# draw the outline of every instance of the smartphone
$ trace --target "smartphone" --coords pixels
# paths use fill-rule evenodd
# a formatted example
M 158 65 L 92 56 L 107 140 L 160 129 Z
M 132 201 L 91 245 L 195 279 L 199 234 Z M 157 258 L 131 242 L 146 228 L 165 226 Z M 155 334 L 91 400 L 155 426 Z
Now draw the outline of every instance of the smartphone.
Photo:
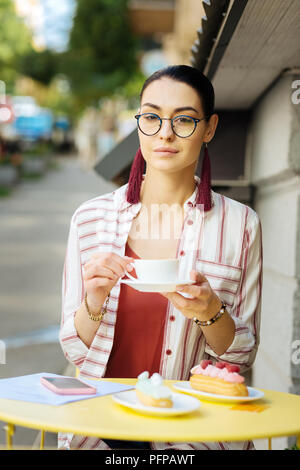
M 81 395 L 86 394 L 97 394 L 97 389 L 87 384 L 76 378 L 68 377 L 41 377 L 40 382 L 46 387 L 55 393 L 65 395 L 70 395 L 77 394 Z

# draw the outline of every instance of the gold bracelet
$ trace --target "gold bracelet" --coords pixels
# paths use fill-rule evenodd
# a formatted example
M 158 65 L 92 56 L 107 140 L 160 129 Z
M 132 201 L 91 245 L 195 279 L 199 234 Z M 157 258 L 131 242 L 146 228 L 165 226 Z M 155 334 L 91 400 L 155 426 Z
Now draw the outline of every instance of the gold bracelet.
M 110 292 L 108 295 L 103 308 L 102 306 L 100 312 L 98 315 L 93 315 L 90 311 L 87 302 L 87 291 L 85 294 L 84 302 L 85 300 L 85 305 L 89 318 L 94 321 L 101 321 L 103 317 L 107 311 L 107 307 L 110 296 Z
M 196 318 L 196 317 L 193 319 L 196 324 L 200 326 L 208 326 L 216 322 L 218 319 L 222 317 L 226 310 L 226 305 L 223 301 L 222 303 L 222 307 L 221 308 L 217 314 L 213 316 L 210 320 L 206 321 L 201 321 Z

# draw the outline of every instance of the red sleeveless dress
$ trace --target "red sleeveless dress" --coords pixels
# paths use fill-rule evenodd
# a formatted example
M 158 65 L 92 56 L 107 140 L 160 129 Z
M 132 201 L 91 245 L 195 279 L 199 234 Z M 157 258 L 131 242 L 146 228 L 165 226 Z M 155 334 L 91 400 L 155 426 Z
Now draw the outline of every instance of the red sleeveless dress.
M 107 378 L 136 378 L 142 371 L 148 370 L 151 376 L 154 372 L 159 372 L 163 341 L 166 315 L 168 300 L 159 293 L 150 293 L 140 292 L 131 287 L 121 283 L 121 287 L 113 345 L 104 377 Z M 127 243 L 126 245 L 125 255 L 136 259 L 140 259 L 131 249 Z M 136 277 L 134 269 L 131 274 Z

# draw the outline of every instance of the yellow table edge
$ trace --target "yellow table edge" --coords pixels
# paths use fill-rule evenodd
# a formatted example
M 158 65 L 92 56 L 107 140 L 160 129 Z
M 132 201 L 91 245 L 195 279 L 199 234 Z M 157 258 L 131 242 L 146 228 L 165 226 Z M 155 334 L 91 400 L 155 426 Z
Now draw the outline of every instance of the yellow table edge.
M 15 425 L 27 428 L 57 433 L 58 432 L 85 435 L 91 437 L 100 437 L 98 433 L 92 432 L 88 429 L 81 428 L 80 432 L 74 432 L 74 429 L 60 424 L 59 426 L 45 425 L 37 420 L 28 421 L 28 419 L 18 418 L 18 416 L 14 416 L 10 413 L 6 415 L 5 412 L 0 411 L 0 420 L 8 423 L 10 431 L 12 429 L 11 426 Z M 239 431 L 238 435 L 232 434 L 225 439 L 221 438 L 219 434 L 217 437 L 205 438 L 205 441 L 212 442 L 223 440 L 228 441 L 243 441 L 255 439 L 263 439 L 288 436 L 298 436 L 297 444 L 300 445 L 300 421 L 299 423 L 299 428 L 283 432 L 270 432 L 267 436 L 265 432 L 252 432 L 250 436 L 249 433 L 242 433 Z M 109 439 L 140 440 L 162 441 L 160 437 L 159 439 L 154 435 L 148 435 L 146 440 L 142 438 L 139 434 L 123 437 L 125 436 L 116 437 L 116 435 L 109 432 L 101 432 L 101 437 Z M 108 380 L 128 384 L 130 385 L 135 383 L 137 379 L 99 379 L 102 380 Z M 271 390 L 259 389 L 263 391 L 267 397 L 269 393 L 272 393 L 288 395 L 300 397 L 300 396 Z M 171 440 L 175 442 L 179 442 L 187 439 L 180 436 L 174 440 L 173 436 Z M 165 383 L 171 387 L 173 383 L 180 382 L 175 380 L 166 380 Z M 44 405 L 36 403 L 30 403 L 34 406 L 53 406 L 51 405 Z M 106 396 L 103 397 L 91 398 L 91 400 L 98 400 L 108 397 Z M 214 404 L 213 402 L 203 401 L 200 400 L 202 404 Z M 174 422 L 177 418 L 174 417 L 170 418 L 162 418 L 165 420 L 170 419 Z M 29 402 L 25 402 L 17 401 L 20 403 L 26 403 L 27 406 Z M 172 389 L 177 393 L 178 393 L 178 390 Z M 55 409 L 59 407 L 53 405 Z

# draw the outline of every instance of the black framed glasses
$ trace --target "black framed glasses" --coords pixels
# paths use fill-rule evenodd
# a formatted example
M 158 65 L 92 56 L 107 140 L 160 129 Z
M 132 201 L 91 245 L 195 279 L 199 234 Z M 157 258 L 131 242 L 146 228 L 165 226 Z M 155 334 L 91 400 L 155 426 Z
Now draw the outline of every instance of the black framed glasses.
M 134 116 L 137 120 L 137 124 L 139 129 L 144 135 L 151 136 L 156 134 L 160 131 L 162 124 L 163 120 L 171 120 L 171 127 L 173 131 L 178 137 L 185 138 L 191 136 L 194 132 L 196 128 L 198 123 L 207 118 L 205 117 L 199 119 L 186 115 L 179 115 L 173 118 L 162 118 L 154 113 L 144 113 L 142 114 L 138 114 Z

